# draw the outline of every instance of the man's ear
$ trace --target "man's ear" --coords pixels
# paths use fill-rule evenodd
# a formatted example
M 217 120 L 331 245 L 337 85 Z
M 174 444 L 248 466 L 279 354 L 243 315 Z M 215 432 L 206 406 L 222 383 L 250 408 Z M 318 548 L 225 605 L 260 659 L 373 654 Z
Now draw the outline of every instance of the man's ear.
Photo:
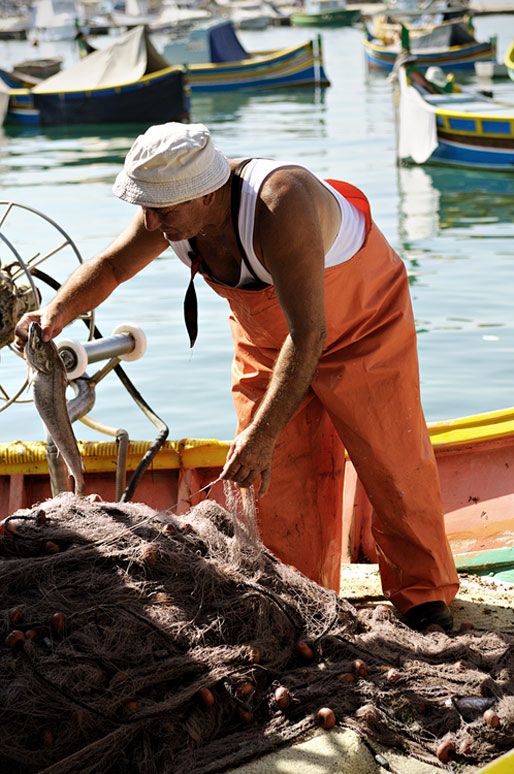
M 203 202 L 206 206 L 210 206 L 214 200 L 216 191 L 210 193 L 205 195 L 202 197 L 203 201 Z

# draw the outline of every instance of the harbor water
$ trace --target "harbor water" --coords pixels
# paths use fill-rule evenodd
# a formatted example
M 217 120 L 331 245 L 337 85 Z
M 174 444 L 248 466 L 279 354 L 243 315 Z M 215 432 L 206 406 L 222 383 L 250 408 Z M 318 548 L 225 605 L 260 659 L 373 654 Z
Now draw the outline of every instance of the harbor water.
M 514 310 L 512 296 L 514 272 L 514 174 L 431 167 L 397 167 L 392 90 L 387 74 L 367 71 L 360 29 L 272 27 L 264 31 L 238 33 L 249 51 L 268 50 L 293 45 L 321 32 L 327 73 L 332 85 L 328 89 L 279 90 L 265 93 L 192 95 L 190 120 L 204 123 L 211 129 L 216 145 L 232 157 L 260 156 L 299 162 L 322 176 L 346 180 L 361 188 L 370 199 L 375 220 L 405 261 L 409 274 L 418 336 L 422 399 L 427 420 L 449 419 L 514 406 Z M 147 336 L 147 352 L 140 360 L 125 364 L 126 372 L 148 404 L 169 425 L 171 440 L 186 437 L 231 439 L 236 425 L 230 393 L 231 342 L 227 306 L 198 277 L 199 337 L 191 351 L 183 321 L 182 304 L 189 276 L 170 249 L 134 278 L 122 286 L 97 311 L 96 324 L 105 336 L 124 321 L 139 324 Z M 0 199 L 33 208 L 52 219 L 70 236 L 84 260 L 112 241 L 133 214 L 133 208 L 112 195 L 111 185 L 135 136 L 146 128 L 137 124 L 104 127 L 36 129 L 0 128 Z M 153 439 L 156 429 L 135 405 L 113 372 L 98 384 L 94 418 L 113 426 L 126 428 L 131 439 Z M 28 392 L 21 394 L 24 401 L 0 413 L 0 442 L 44 440 L 44 431 Z M 26 260 L 48 249 L 40 217 L 17 208 L 7 216 L 10 241 Z M 3 68 L 27 58 L 61 55 L 68 66 L 79 58 L 72 42 L 44 43 L 36 49 L 22 41 L 1 41 Z M 514 14 L 476 17 L 475 28 L 478 40 L 497 34 L 499 60 L 514 37 Z M 23 361 L 6 348 L 0 350 L 0 384 L 9 395 L 23 384 L 27 372 Z M 77 263 L 75 251 L 63 250 L 42 266 L 61 283 Z M 494 94 L 514 103 L 514 82 L 494 81 Z M 74 426 L 79 440 L 106 440 L 81 423 Z M 62 336 L 84 339 L 85 326 L 76 322 Z M 0 261 L 4 266 L 14 258 L 6 245 L 0 245 Z M 153 40 L 161 51 L 166 38 L 156 35 Z M 107 45 L 108 37 L 93 40 L 97 46 Z M 465 82 L 476 86 L 477 78 L 471 73 Z

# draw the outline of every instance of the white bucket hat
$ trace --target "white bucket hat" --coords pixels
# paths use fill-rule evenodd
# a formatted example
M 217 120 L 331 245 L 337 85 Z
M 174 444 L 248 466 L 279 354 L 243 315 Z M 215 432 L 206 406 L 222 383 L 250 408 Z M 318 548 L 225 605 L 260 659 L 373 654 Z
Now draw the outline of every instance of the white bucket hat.
M 116 196 L 132 204 L 150 207 L 165 207 L 203 196 L 220 188 L 229 179 L 230 169 L 228 158 L 213 146 L 208 128 L 202 124 L 169 123 L 150 127 L 145 133 L 137 137 L 126 157 L 123 170 L 118 174 L 112 189 Z

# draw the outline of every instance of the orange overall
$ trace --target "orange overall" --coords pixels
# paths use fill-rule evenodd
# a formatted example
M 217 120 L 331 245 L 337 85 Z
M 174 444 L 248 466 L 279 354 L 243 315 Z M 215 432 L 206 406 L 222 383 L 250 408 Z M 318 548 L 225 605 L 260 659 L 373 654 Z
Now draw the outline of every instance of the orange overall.
M 420 400 L 416 336 L 406 271 L 403 263 L 371 219 L 367 199 L 357 188 L 338 181 L 327 181 L 366 214 L 368 231 L 363 248 L 347 262 L 325 269 L 326 344 L 310 389 L 275 445 L 270 490 L 257 504 L 262 542 L 280 558 L 323 585 L 339 590 L 344 452 L 346 448 L 376 513 L 371 527 L 376 541 L 383 592 L 403 614 L 414 605 L 437 599 L 450 603 L 458 590 L 458 578 L 444 528 L 439 479 Z M 272 285 L 259 290 L 235 289 L 206 279 L 213 289 L 228 300 L 235 351 L 232 372 L 232 386 L 239 431 L 247 427 L 266 389 L 277 356 L 289 329 Z

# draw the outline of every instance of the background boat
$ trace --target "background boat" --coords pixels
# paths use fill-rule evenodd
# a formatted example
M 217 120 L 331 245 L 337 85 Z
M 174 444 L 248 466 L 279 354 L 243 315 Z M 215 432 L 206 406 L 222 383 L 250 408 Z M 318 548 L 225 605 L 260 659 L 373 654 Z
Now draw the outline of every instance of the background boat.
M 27 33 L 28 39 L 35 43 L 41 41 L 72 40 L 79 28 L 87 30 L 84 24 L 84 19 L 75 0 L 35 0 L 33 5 L 31 18 Z
M 10 8 L 0 16 L 0 40 L 25 40 L 27 36 L 27 30 L 30 25 L 31 14 L 29 8 Z
M 487 61 L 496 61 L 497 49 L 496 37 L 491 37 L 488 41 L 478 42 L 468 27 L 467 22 L 457 21 L 449 21 L 433 27 L 427 31 L 423 29 L 415 34 L 402 24 L 399 32 L 385 38 L 377 37 L 367 28 L 363 41 L 368 66 L 373 69 L 392 70 L 397 57 L 404 50 L 416 55 L 419 67 L 428 67 L 434 64 L 446 70 L 473 70 L 476 62 Z
M 295 26 L 340 26 L 351 25 L 360 19 L 361 13 L 359 9 L 348 9 L 345 0 L 304 0 L 301 9 L 293 11 L 290 16 L 290 23 Z
M 400 162 L 437 163 L 513 172 L 514 168 L 514 101 L 510 105 L 485 96 L 479 92 L 461 88 L 452 80 L 446 81 L 442 72 L 436 68 L 429 68 L 424 76 L 418 68 L 416 59 L 408 56 L 403 63 L 400 59 L 395 70 L 397 87 L 397 104 L 396 116 L 398 135 L 398 157 Z
M 154 17 L 150 19 L 147 25 L 149 29 L 154 32 L 160 31 L 173 33 L 175 36 L 187 30 L 200 22 L 208 20 L 213 16 L 212 12 L 205 7 L 206 3 L 200 1 L 198 2 L 174 0 L 164 0 L 160 5 Z
M 244 89 L 262 89 L 319 85 L 328 87 L 329 83 L 324 67 L 322 47 L 320 38 L 287 48 L 264 52 L 247 52 L 240 42 L 230 21 L 216 22 L 193 29 L 187 37 L 170 41 L 163 47 L 163 55 L 169 63 L 183 63 L 187 68 L 187 78 L 192 92 L 229 91 Z
M 49 77 L 60 71 L 62 66 L 63 61 L 62 57 L 50 57 L 52 58 L 35 59 L 27 59 L 14 64 L 13 69 L 14 75 L 19 74 L 32 76 L 41 79 Z
M 111 44 L 86 56 L 75 65 L 43 81 L 31 89 L 12 88 L 7 120 L 19 124 L 54 125 L 112 123 L 141 121 L 149 124 L 173 120 L 186 120 L 189 114 L 189 100 L 183 68 L 179 66 L 170 66 L 153 46 L 144 27 L 137 27 L 117 39 Z

